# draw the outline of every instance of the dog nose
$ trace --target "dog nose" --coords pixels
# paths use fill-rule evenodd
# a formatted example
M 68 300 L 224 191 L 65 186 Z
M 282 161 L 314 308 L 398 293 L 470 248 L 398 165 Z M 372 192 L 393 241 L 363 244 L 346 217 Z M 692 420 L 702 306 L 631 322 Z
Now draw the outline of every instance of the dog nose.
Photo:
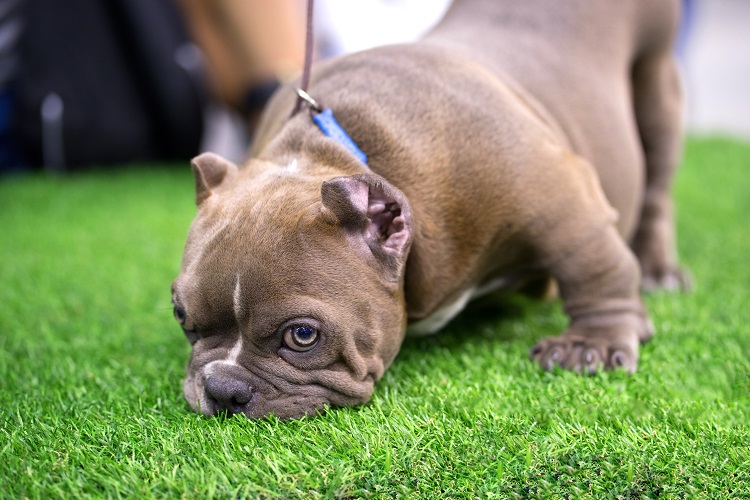
M 229 414 L 242 413 L 246 406 L 251 400 L 253 395 L 253 391 L 251 386 L 245 382 L 236 378 L 224 376 L 214 376 L 207 379 L 204 387 L 206 398 L 211 404 L 212 413 L 216 414 L 226 410 Z

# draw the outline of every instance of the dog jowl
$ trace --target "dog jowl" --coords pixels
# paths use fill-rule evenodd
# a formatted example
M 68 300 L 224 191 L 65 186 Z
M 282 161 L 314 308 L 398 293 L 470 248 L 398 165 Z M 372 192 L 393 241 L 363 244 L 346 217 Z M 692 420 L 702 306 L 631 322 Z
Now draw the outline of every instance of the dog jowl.
M 265 113 L 249 159 L 241 168 L 209 152 L 193 160 L 198 211 L 188 235 L 180 273 L 172 287 L 175 316 L 193 347 L 184 382 L 184 395 L 193 409 L 210 415 L 222 412 L 290 418 L 316 413 L 327 407 L 366 403 L 379 379 L 395 357 L 406 334 L 435 334 L 472 299 L 497 288 L 512 288 L 541 273 L 556 281 L 570 324 L 561 335 L 541 340 L 530 352 L 545 370 L 556 366 L 584 373 L 621 367 L 631 372 L 637 367 L 639 345 L 653 334 L 638 288 L 686 288 L 689 282 L 675 261 L 669 185 L 679 155 L 680 95 L 671 48 L 678 17 L 678 1 L 606 2 L 596 6 L 582 0 L 561 4 L 540 0 L 507 4 L 490 0 L 457 0 L 437 27 L 420 42 L 371 50 L 317 65 L 309 93 L 332 110 L 344 129 L 367 155 L 367 165 L 339 140 L 324 135 L 307 110 L 290 117 L 295 95 L 288 87 L 278 91 Z

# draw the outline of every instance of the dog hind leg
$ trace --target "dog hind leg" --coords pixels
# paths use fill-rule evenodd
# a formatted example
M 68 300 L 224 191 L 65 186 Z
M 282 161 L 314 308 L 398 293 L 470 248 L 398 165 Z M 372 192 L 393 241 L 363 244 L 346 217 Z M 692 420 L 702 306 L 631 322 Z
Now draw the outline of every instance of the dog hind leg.
M 691 285 L 690 274 L 678 267 L 675 240 L 675 233 L 672 202 L 670 196 L 670 185 L 678 163 L 681 149 L 681 113 L 682 99 L 679 77 L 675 61 L 669 48 L 665 48 L 660 54 L 643 56 L 633 67 L 633 95 L 636 118 L 646 161 L 646 184 L 640 219 L 631 246 L 640 263 L 642 272 L 642 290 L 649 291 L 660 289 L 673 290 L 688 290 Z

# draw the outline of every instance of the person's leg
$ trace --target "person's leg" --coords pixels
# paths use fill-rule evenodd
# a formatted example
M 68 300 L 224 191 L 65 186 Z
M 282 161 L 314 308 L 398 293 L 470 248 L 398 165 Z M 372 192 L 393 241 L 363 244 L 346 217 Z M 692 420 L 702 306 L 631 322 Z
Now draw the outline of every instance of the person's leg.
M 248 116 L 257 113 L 276 82 L 296 76 L 302 67 L 304 54 L 304 17 L 303 4 L 298 0 L 217 0 L 210 2 L 199 0 L 180 0 L 194 38 L 206 54 L 212 87 L 219 99 Z

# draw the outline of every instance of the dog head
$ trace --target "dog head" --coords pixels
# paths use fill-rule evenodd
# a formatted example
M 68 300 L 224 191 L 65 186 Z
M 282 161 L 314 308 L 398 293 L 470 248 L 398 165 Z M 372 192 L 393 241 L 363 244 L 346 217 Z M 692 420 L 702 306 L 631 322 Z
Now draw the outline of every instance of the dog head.
M 192 409 L 211 415 L 224 411 L 258 418 L 272 413 L 280 418 L 293 418 L 322 411 L 325 406 L 346 406 L 367 402 L 375 384 L 397 353 L 404 336 L 406 316 L 403 292 L 403 273 L 411 242 L 411 214 L 404 194 L 374 173 L 332 177 L 334 171 L 296 158 L 283 165 L 254 159 L 242 170 L 217 155 L 206 153 L 193 160 L 198 213 L 189 231 L 180 273 L 171 288 L 175 316 L 192 346 L 183 392 Z

